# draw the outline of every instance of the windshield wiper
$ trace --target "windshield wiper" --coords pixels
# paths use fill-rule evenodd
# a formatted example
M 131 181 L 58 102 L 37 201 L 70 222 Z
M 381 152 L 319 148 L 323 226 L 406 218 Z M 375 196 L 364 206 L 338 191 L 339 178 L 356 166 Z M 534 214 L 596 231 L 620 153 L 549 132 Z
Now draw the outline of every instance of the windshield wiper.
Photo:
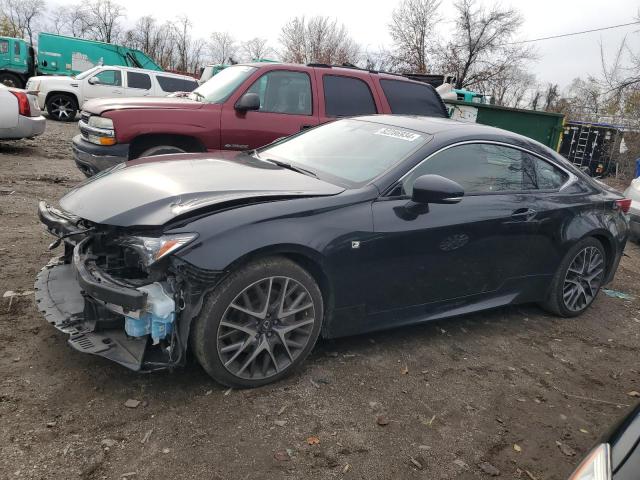
M 318 178 L 318 175 L 314 172 L 298 166 L 293 165 L 289 163 L 273 159 L 268 158 L 263 160 L 265 160 L 283 168 L 284 168 L 300 173 Z

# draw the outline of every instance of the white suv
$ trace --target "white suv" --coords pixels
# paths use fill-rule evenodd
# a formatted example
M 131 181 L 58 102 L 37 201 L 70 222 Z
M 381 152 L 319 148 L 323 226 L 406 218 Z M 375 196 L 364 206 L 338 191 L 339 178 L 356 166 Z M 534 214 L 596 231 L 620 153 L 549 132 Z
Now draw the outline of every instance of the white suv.
M 190 92 L 199 85 L 195 79 L 188 76 L 158 71 L 116 66 L 98 66 L 90 69 L 74 77 L 60 76 L 39 76 L 30 78 L 26 86 L 27 91 L 37 93 L 40 109 L 46 109 L 51 119 L 63 121 L 70 121 L 74 120 L 79 109 L 81 109 L 85 101 L 96 98 L 132 97 L 149 96 L 166 96 L 172 93 L 184 91 Z

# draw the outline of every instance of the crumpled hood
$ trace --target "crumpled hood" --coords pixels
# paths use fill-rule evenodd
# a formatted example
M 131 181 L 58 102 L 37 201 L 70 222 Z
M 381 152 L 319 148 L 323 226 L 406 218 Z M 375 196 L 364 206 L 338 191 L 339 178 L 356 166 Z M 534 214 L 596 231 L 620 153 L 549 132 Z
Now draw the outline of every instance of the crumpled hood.
M 241 154 L 231 161 L 202 154 L 182 154 L 149 158 L 126 163 L 104 171 L 77 186 L 60 200 L 60 206 L 68 212 L 95 223 L 124 227 L 141 226 L 160 226 L 179 216 L 185 216 L 199 210 L 253 202 L 262 200 L 333 195 L 343 192 L 344 188 Z
M 127 97 L 123 98 L 115 98 L 93 99 L 84 103 L 83 110 L 96 115 L 100 115 L 107 111 L 113 110 L 136 109 L 172 109 L 193 110 L 201 108 L 204 104 L 187 98 L 173 97 Z

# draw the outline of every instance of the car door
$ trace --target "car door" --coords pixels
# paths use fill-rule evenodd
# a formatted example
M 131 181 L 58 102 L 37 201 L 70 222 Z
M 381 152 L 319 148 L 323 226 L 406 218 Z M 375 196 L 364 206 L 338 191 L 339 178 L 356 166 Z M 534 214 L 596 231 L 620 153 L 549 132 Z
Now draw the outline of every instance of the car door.
M 153 95 L 152 83 L 150 75 L 142 72 L 127 71 L 125 72 L 126 80 L 126 85 L 124 95 L 128 97 L 136 97 L 149 96 Z
M 420 305 L 435 306 L 451 300 L 494 294 L 516 284 L 536 270 L 536 262 L 545 255 L 548 244 L 538 243 L 541 225 L 535 181 L 535 168 L 522 150 L 488 143 L 465 143 L 446 148 L 427 158 L 408 174 L 387 194 L 372 204 L 376 237 L 372 244 L 375 267 L 371 273 L 379 280 L 369 293 L 370 312 L 390 311 Z M 458 182 L 466 191 L 460 203 L 419 205 L 410 201 L 414 179 L 427 174 L 436 174 Z M 559 227 L 548 226 L 550 232 Z
M 235 109 L 235 102 L 227 102 L 223 105 L 221 121 L 221 144 L 223 149 L 240 150 L 260 147 L 282 137 L 297 133 L 304 129 L 317 125 L 318 118 L 312 93 L 313 80 L 306 71 L 278 70 L 269 71 L 262 75 L 247 89 L 241 93 L 256 93 L 260 99 L 260 106 L 259 110 L 242 112 Z
M 84 93 L 84 101 L 95 98 L 110 98 L 123 96 L 124 90 L 121 71 L 116 69 L 105 69 L 86 79 L 85 78 Z

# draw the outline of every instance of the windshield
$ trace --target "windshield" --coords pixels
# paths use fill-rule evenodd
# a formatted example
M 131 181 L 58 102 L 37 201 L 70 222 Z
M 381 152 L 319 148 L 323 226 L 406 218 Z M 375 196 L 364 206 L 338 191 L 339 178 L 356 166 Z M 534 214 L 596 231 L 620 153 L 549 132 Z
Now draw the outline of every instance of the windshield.
M 94 72 L 100 68 L 99 66 L 95 66 L 90 69 L 83 72 L 74 77 L 75 78 L 79 80 L 83 79 L 89 76 L 94 73 Z
M 398 127 L 356 119 L 345 119 L 323 125 L 269 147 L 259 150 L 259 158 L 264 159 L 273 159 L 314 172 L 321 178 L 325 178 L 330 181 L 334 179 L 354 185 L 363 185 L 377 177 L 401 161 L 432 138 L 424 133 Z
M 225 69 L 221 71 L 191 93 L 189 97 L 195 100 L 202 100 L 208 103 L 223 103 L 257 68 L 241 65 L 236 65 Z

